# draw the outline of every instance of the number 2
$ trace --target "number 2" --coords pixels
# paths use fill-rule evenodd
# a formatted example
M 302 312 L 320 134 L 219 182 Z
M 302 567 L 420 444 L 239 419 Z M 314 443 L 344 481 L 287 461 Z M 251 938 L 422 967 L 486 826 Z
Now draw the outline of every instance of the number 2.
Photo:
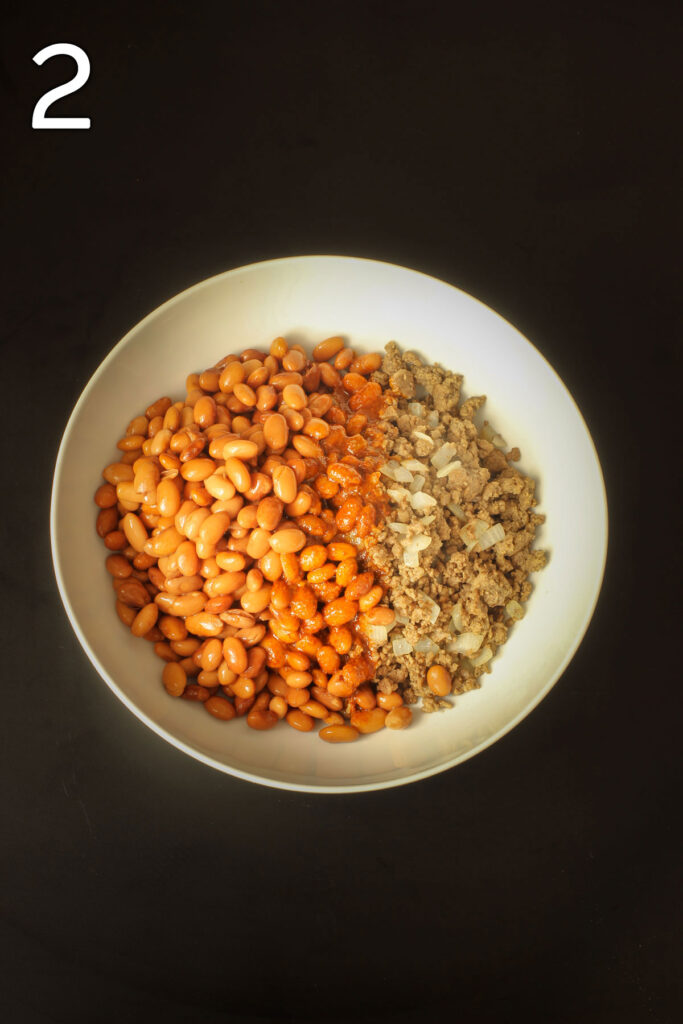
M 47 46 L 33 56 L 33 61 L 40 65 L 55 55 L 68 55 L 76 61 L 77 68 L 75 76 L 69 81 L 46 92 L 35 105 L 32 118 L 32 129 L 89 129 L 91 125 L 90 117 L 45 117 L 47 110 L 55 101 L 80 89 L 88 80 L 90 73 L 90 60 L 83 49 L 71 43 L 56 43 Z

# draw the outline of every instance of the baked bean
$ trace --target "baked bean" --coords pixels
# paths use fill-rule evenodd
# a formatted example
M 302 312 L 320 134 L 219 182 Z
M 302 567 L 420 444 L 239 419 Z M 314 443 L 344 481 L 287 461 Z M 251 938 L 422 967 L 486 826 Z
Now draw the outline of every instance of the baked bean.
M 189 629 L 187 618 L 197 614 L 201 612 L 206 602 L 206 596 L 200 592 L 190 592 L 173 598 L 169 612 L 176 617 L 183 617 L 186 621 L 186 625 Z M 161 597 L 161 595 L 156 596 Z
M 219 617 L 202 611 L 186 617 L 185 621 L 188 631 L 196 635 L 204 637 L 210 637 L 217 636 L 223 629 L 224 625 Z
M 323 566 L 327 560 L 327 552 L 325 547 L 321 545 L 311 545 L 304 547 L 299 554 L 299 562 L 302 570 L 309 572 Z
M 327 545 L 328 557 L 333 561 L 337 562 L 348 559 L 356 557 L 356 548 L 351 544 L 343 542 L 333 542 Z
M 242 642 L 235 637 L 228 637 L 223 642 L 223 656 L 226 663 L 234 673 L 239 676 L 244 672 L 248 665 L 248 657 L 247 652 Z
M 348 654 L 353 644 L 353 637 L 350 630 L 343 626 L 330 628 L 328 636 L 330 646 L 340 655 Z
M 236 492 L 235 485 L 225 477 L 219 474 L 213 474 L 204 481 L 204 487 L 211 496 L 219 500 L 229 500 L 235 496 Z
M 233 392 L 235 385 L 241 383 L 245 377 L 245 373 L 242 365 L 238 362 L 229 362 L 222 371 L 219 378 L 219 388 L 221 392 L 228 394 Z
M 340 669 L 341 659 L 339 655 L 331 645 L 323 645 L 320 649 L 317 655 L 318 662 L 321 668 L 326 674 L 331 675 Z
M 163 669 L 162 676 L 163 685 L 170 696 L 177 697 L 181 696 L 185 689 L 187 684 L 187 674 L 181 665 L 177 662 L 168 662 Z
M 182 535 L 178 531 L 174 525 L 163 530 L 158 534 L 151 537 L 144 543 L 144 552 L 157 558 L 170 555 L 178 548 L 183 541 Z
M 187 685 L 180 698 L 190 701 L 199 702 L 203 703 L 209 699 L 211 695 L 208 689 L 196 683 L 192 683 Z
M 219 596 L 230 595 L 234 594 L 246 585 L 246 574 L 241 571 L 236 572 L 226 572 L 205 581 L 204 586 L 205 593 L 211 598 Z
M 185 480 L 193 482 L 200 482 L 205 480 L 215 472 L 216 466 L 215 462 L 209 458 L 192 458 L 184 462 L 180 471 L 181 475 Z
M 263 434 L 267 447 L 273 451 L 280 451 L 286 448 L 289 435 L 289 429 L 287 421 L 281 413 L 273 413 L 265 419 L 263 426 Z
M 257 522 L 259 527 L 270 532 L 274 531 L 280 522 L 283 512 L 283 504 L 280 499 L 274 496 L 269 496 L 261 500 L 256 511 Z
M 161 631 L 166 638 L 171 641 L 178 641 L 187 638 L 187 629 L 183 620 L 170 615 L 163 615 L 158 620 L 158 625 Z
M 373 709 L 357 711 L 351 714 L 351 725 L 357 729 L 361 734 L 367 734 L 381 730 L 384 726 L 387 713 L 382 709 L 377 707 Z
M 346 499 L 342 505 L 338 510 L 335 517 L 337 526 L 341 532 L 349 532 L 353 527 L 363 506 L 362 498 L 354 495 Z
M 297 554 L 293 552 L 285 552 L 280 554 L 280 558 L 282 567 L 282 574 L 287 583 L 293 583 L 301 580 L 302 576 Z
M 285 719 L 288 724 L 299 731 L 305 732 L 312 731 L 315 720 L 309 715 L 302 712 L 296 708 L 292 708 L 287 714 Z
M 305 546 L 306 540 L 305 534 L 300 530 L 292 526 L 293 527 L 281 528 L 271 536 L 270 541 L 271 548 L 280 555 L 294 553 L 300 550 Z
M 271 709 L 252 709 L 247 715 L 247 723 L 250 728 L 257 730 L 266 730 L 271 728 L 277 724 L 280 719 Z
M 220 640 L 216 638 L 210 638 L 202 647 L 200 663 L 203 670 L 208 672 L 212 672 L 216 670 L 220 664 L 223 657 L 223 647 Z
M 229 527 L 231 522 L 231 518 L 228 513 L 223 511 L 211 514 L 204 520 L 199 529 L 198 537 L 204 544 L 215 545 L 221 537 L 225 534 Z
M 317 344 L 313 349 L 312 355 L 315 362 L 324 362 L 334 357 L 344 346 L 344 341 L 342 337 L 338 336 L 333 336 Z
M 358 599 L 358 606 L 360 611 L 366 613 L 377 605 L 384 595 L 383 587 L 375 585 L 368 592 Z
M 252 679 L 239 676 L 230 685 L 236 697 L 245 700 L 254 698 L 255 694 L 255 684 Z
M 259 412 L 266 412 L 272 409 L 277 403 L 278 399 L 276 390 L 272 386 L 264 384 L 256 388 L 256 407 Z
M 363 620 L 367 625 L 374 626 L 390 626 L 395 620 L 395 615 L 394 611 L 386 606 L 377 605 L 363 615 Z
M 282 400 L 286 406 L 299 412 L 307 406 L 307 396 L 302 386 L 297 384 L 287 384 L 282 391 Z
M 256 592 L 246 592 L 240 598 L 240 605 L 247 611 L 256 614 L 265 610 L 268 606 L 270 598 L 271 585 L 266 585 Z
M 216 404 L 213 398 L 207 395 L 198 398 L 194 405 L 194 422 L 203 429 L 212 425 L 216 422 Z
M 225 460 L 224 466 L 225 472 L 228 478 L 233 484 L 238 492 L 243 493 L 248 490 L 251 485 L 251 477 L 249 471 L 242 461 L 236 458 L 230 457 Z
M 286 505 L 286 514 L 292 518 L 298 518 L 305 515 L 311 507 L 313 499 L 312 495 L 306 490 L 302 489 L 298 491 L 293 501 Z
M 311 585 L 318 585 L 329 581 L 335 577 L 336 573 L 336 567 L 334 563 L 328 562 L 319 568 L 309 571 L 307 575 L 307 578 Z
M 412 711 L 406 707 L 395 707 L 388 712 L 384 721 L 385 727 L 391 729 L 403 729 L 410 725 L 412 718 Z
M 107 557 L 105 561 L 105 565 L 108 572 L 114 577 L 118 579 L 124 579 L 131 576 L 133 569 L 131 565 L 126 558 L 118 554 L 114 554 Z
M 307 394 L 317 391 L 320 384 L 321 377 L 319 367 L 313 364 L 303 373 L 302 381 L 302 385 Z
M 102 510 L 114 507 L 117 501 L 116 488 L 111 483 L 104 483 L 95 492 L 94 500 L 97 506 Z
M 143 608 L 149 601 L 149 594 L 142 583 L 135 579 L 123 579 L 117 590 L 118 599 L 125 604 L 137 608 Z
M 144 605 L 137 614 L 131 625 L 131 632 L 136 636 L 142 637 L 149 633 L 151 629 L 155 626 L 159 612 L 159 607 L 153 602 Z
M 323 448 L 312 438 L 297 433 L 292 440 L 292 444 L 296 451 L 305 458 L 322 459 L 324 456 Z
M 326 471 L 328 478 L 339 484 L 345 488 L 352 488 L 360 486 L 362 482 L 362 478 L 359 472 L 351 466 L 341 462 L 337 462 L 328 465 Z
M 104 538 L 104 547 L 107 548 L 111 551 L 123 551 L 126 546 L 126 536 L 122 529 L 113 529 L 111 533 Z
M 427 684 L 432 692 L 439 697 L 445 697 L 451 692 L 452 686 L 452 679 L 450 674 L 446 668 L 438 664 L 434 664 L 427 670 L 426 679 Z
M 252 568 L 246 575 L 246 584 L 247 590 L 254 592 L 262 588 L 264 580 L 262 573 L 257 569 Z
M 210 696 L 204 703 L 205 709 L 214 717 L 223 721 L 231 721 L 235 716 L 235 707 L 230 701 L 222 697 L 214 696 Z
M 337 564 L 335 576 L 335 580 L 340 587 L 346 587 L 358 576 L 358 563 L 356 558 L 345 558 Z
M 343 702 L 341 698 L 329 694 L 327 690 L 319 686 L 315 685 L 311 687 L 311 692 L 314 699 L 331 711 L 341 711 L 343 707 Z
M 121 523 L 122 529 L 129 544 L 138 552 L 143 551 L 148 539 L 147 531 L 141 520 L 136 514 L 129 512 L 123 518 Z
M 174 662 L 179 660 L 179 657 L 173 651 L 168 643 L 161 641 L 154 643 L 154 652 L 158 657 L 167 662 Z
M 272 584 L 270 602 L 272 608 L 278 611 L 288 608 L 291 598 L 291 590 L 287 583 L 282 579 L 278 579 Z
M 322 613 L 326 623 L 330 626 L 340 626 L 352 620 L 356 615 L 358 611 L 358 604 L 345 598 L 339 598 L 326 604 Z
M 350 365 L 350 370 L 352 373 L 359 374 L 363 376 L 367 376 L 376 371 L 381 367 L 382 357 L 380 353 L 369 353 L 371 354 L 362 355 L 356 358 Z
M 362 683 L 353 694 L 353 700 L 359 709 L 366 710 L 370 710 L 377 706 L 377 700 L 374 691 L 367 683 Z
M 235 458 L 243 461 L 247 461 L 254 458 L 258 455 L 258 445 L 254 442 L 250 440 L 236 439 L 231 439 L 226 442 L 223 449 L 223 459 Z
M 244 555 L 238 552 L 222 551 L 215 556 L 215 560 L 219 568 L 227 572 L 238 572 L 244 569 L 246 565 L 246 559 Z
M 131 465 L 121 462 L 117 462 L 109 465 L 103 470 L 102 475 L 106 482 L 115 486 L 121 482 L 134 480 L 134 472 Z
M 97 514 L 97 518 L 95 521 L 95 528 L 99 537 L 104 538 L 116 530 L 119 524 L 119 511 L 115 508 L 109 509 L 101 509 Z M 145 531 L 145 537 L 147 536 Z
M 400 707 L 403 705 L 403 697 L 396 691 L 387 694 L 380 692 L 377 693 L 377 704 L 382 708 L 388 712 Z M 389 724 L 387 720 L 385 720 L 385 725 Z
M 346 588 L 344 596 L 349 600 L 357 601 L 365 594 L 369 592 L 372 588 L 374 580 L 374 576 L 372 572 L 366 572 L 357 576 Z M 373 624 L 384 624 L 386 623 L 374 622 Z M 391 622 L 394 617 L 392 612 Z
M 272 534 L 267 530 L 257 526 L 250 534 L 246 546 L 246 552 L 252 559 L 261 559 L 268 554 L 271 549 Z
M 300 619 L 309 619 L 313 617 L 317 610 L 317 600 L 315 595 L 311 588 L 305 584 L 297 587 L 292 593 L 290 604 L 291 612 Z
M 269 710 L 275 714 L 278 719 L 283 719 L 287 713 L 288 707 L 286 700 L 281 696 L 273 696 L 268 703 Z
M 320 366 L 321 372 L 321 380 L 326 386 L 332 390 L 340 386 L 341 382 L 341 378 L 339 372 L 327 363 L 323 362 Z
M 308 686 L 313 681 L 311 673 L 283 667 L 280 672 L 289 687 L 293 689 L 300 689 Z
M 261 472 L 253 472 L 250 478 L 250 487 L 244 494 L 244 498 L 249 501 L 257 502 L 272 492 L 273 486 L 271 478 L 267 475 Z
M 336 718 L 333 724 L 326 724 L 318 733 L 319 737 L 327 742 L 333 743 L 350 742 L 357 740 L 360 734 L 359 730 L 352 725 L 337 723 Z M 331 720 L 329 715 L 326 721 Z
M 125 604 L 118 599 L 115 603 L 116 612 L 119 618 L 126 626 L 130 627 L 137 614 L 134 608 Z
M 175 517 L 181 505 L 181 496 L 178 488 L 171 479 L 162 479 L 157 486 L 157 504 L 160 514 L 165 517 Z

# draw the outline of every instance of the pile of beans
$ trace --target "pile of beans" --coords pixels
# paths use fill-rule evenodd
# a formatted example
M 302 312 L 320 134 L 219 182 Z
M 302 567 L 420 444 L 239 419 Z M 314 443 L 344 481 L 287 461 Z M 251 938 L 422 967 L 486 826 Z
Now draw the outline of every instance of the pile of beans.
M 187 379 L 184 401 L 161 397 L 131 421 L 118 443 L 119 458 L 103 470 L 104 483 L 96 490 L 97 531 L 110 553 L 105 562 L 113 581 L 118 616 L 134 635 L 150 641 L 164 665 L 162 680 L 168 695 L 199 703 L 221 722 L 244 716 L 251 729 L 267 730 L 282 720 L 303 733 L 320 723 L 319 737 L 329 742 L 347 742 L 385 727 L 399 729 L 411 724 L 411 714 L 399 693 L 383 694 L 373 686 L 374 665 L 368 627 L 393 624 L 394 611 L 382 603 L 385 589 L 363 560 L 383 507 L 378 469 L 383 459 L 377 420 L 383 398 L 380 386 L 367 378 L 382 362 L 379 354 L 357 355 L 336 336 L 317 344 L 311 361 L 303 348 L 275 338 L 268 353 L 251 348 Z

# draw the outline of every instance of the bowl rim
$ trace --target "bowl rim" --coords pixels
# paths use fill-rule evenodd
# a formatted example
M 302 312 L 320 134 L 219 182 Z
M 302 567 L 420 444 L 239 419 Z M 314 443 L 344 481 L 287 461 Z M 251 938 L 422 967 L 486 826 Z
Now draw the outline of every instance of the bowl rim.
M 515 728 L 547 695 L 564 673 L 584 638 L 594 614 L 601 591 L 605 573 L 609 535 L 609 522 L 606 488 L 597 449 L 584 418 L 571 393 L 555 369 L 535 345 L 512 324 L 481 300 L 447 281 L 402 265 L 364 257 L 331 254 L 311 255 L 302 254 L 259 261 L 220 272 L 193 284 L 161 303 L 133 325 L 111 349 L 90 377 L 72 410 L 63 432 L 55 461 L 50 501 L 50 534 L 53 568 L 60 596 L 70 624 L 91 664 L 120 701 L 143 723 L 168 743 L 202 763 L 225 774 L 275 789 L 296 792 L 331 794 L 370 792 L 403 786 L 444 772 L 482 752 Z M 257 271 L 269 266 L 315 261 L 335 261 L 378 265 L 418 276 L 454 290 L 480 306 L 516 333 L 532 350 L 554 377 L 572 406 L 585 433 L 597 469 L 601 501 L 601 562 L 593 593 L 580 626 L 560 665 L 544 686 L 524 708 L 495 733 L 465 752 L 434 766 L 411 771 L 399 777 L 377 782 L 337 785 L 315 785 L 272 778 L 227 765 L 198 750 L 171 733 L 139 708 L 119 687 L 103 666 L 81 630 L 69 599 L 62 570 L 57 530 L 57 499 L 60 487 L 64 453 L 83 405 L 119 349 L 150 322 L 183 300 L 222 279 Z

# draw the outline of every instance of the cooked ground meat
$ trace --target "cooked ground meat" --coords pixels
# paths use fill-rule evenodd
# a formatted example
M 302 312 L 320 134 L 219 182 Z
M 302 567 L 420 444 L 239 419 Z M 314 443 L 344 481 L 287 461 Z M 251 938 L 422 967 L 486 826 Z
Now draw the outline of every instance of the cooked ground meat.
M 485 403 L 485 396 L 473 396 L 461 403 L 462 375 L 452 373 L 435 364 L 425 365 L 414 352 L 402 354 L 395 342 L 388 343 L 382 366 L 373 376 L 393 397 L 381 414 L 389 462 L 382 479 L 393 509 L 370 552 L 372 563 L 384 576 L 388 602 L 397 613 L 398 623 L 378 650 L 376 678 L 379 689 L 386 693 L 399 690 L 408 704 L 421 700 L 425 712 L 451 706 L 448 701 L 434 695 L 425 683 L 426 671 L 433 664 L 443 665 L 453 676 L 453 693 L 463 693 L 478 686 L 481 674 L 490 671 L 490 660 L 477 664 L 477 658 L 497 652 L 531 592 L 528 574 L 544 567 L 546 552 L 531 549 L 537 527 L 545 518 L 536 512 L 535 482 L 512 465 L 521 456 L 518 449 L 503 450 L 504 443 L 486 423 L 478 430 L 473 418 Z M 451 649 L 458 633 L 481 636 L 479 650 L 468 657 Z M 504 538 L 482 551 L 476 536 L 497 524 L 504 529 Z M 417 536 L 422 546 L 414 565 L 406 564 L 404 556 Z M 412 648 L 408 654 L 395 655 L 392 642 L 403 638 Z M 400 465 L 409 459 L 421 463 L 408 469 Z M 421 508 L 414 491 L 428 496 Z M 467 528 L 470 545 L 460 533 Z M 415 645 L 429 648 L 418 652 Z

